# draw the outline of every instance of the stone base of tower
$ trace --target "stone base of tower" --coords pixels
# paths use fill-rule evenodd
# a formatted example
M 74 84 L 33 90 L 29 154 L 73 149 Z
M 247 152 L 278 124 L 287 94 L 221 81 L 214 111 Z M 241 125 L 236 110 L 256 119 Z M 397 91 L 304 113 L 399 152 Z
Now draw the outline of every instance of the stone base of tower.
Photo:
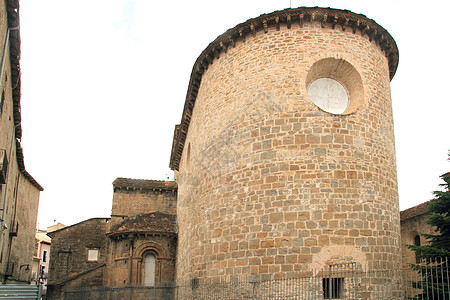
M 177 299 L 304 299 L 404 299 L 402 288 L 402 274 L 400 270 L 391 270 L 383 269 L 368 271 L 363 271 L 356 263 L 331 265 L 317 272 L 303 272 L 292 276 L 286 275 L 276 279 L 266 279 L 267 275 L 257 276 L 242 276 L 212 281 L 197 279 L 177 284 Z

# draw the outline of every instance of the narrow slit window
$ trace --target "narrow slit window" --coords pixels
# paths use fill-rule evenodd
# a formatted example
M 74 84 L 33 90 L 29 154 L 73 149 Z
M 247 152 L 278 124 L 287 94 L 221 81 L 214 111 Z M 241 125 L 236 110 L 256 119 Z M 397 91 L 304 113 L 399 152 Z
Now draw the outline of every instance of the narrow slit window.
M 0 100 L 0 116 L 2 113 L 3 109 L 3 105 L 5 97 L 5 93 L 3 89 L 2 92 Z
M 414 239 L 414 245 L 417 246 L 421 246 L 420 237 L 419 235 L 416 235 Z M 420 259 L 418 255 L 421 253 L 418 251 L 415 252 L 416 263 L 420 263 Z

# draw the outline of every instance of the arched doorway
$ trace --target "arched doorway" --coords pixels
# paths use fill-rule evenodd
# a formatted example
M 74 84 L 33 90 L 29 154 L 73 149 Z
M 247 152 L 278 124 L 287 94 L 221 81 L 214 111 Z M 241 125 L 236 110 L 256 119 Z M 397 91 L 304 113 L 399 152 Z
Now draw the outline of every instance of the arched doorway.
M 156 259 L 155 255 L 151 252 L 147 252 L 144 256 L 143 285 L 146 286 L 153 286 L 155 285 L 156 265 Z

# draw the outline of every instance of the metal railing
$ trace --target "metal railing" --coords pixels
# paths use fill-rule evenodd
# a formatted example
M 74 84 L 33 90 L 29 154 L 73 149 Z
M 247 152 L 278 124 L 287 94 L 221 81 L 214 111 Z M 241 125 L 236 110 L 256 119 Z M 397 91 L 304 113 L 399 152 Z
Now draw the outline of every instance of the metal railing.
M 267 280 L 262 279 L 257 276 L 252 276 L 242 279 L 231 279 L 226 281 L 197 283 L 178 284 L 176 290 L 177 299 L 275 299 L 307 299 L 311 300 L 330 299 L 403 299 L 402 280 L 402 271 L 388 269 L 365 271 L 355 263 L 345 263 L 332 265 L 316 273 L 306 272 L 283 278 Z
M 30 285 L 10 284 L 3 284 L 5 285 L 0 285 L 0 299 L 23 299 L 34 300 L 38 299 L 39 289 L 40 288 L 36 285 Z
M 411 268 L 404 270 L 403 274 L 406 282 L 409 283 L 404 286 L 405 294 L 408 299 L 414 299 L 450 300 L 450 288 L 449 265 L 449 258 L 445 257 L 439 257 L 428 260 L 423 260 L 417 264 L 411 265 Z
M 66 288 L 64 292 L 64 299 L 70 300 L 75 299 L 106 299 L 110 300 L 147 299 L 249 299 L 253 300 L 278 299 L 306 299 L 310 300 L 327 299 L 390 299 L 417 299 L 450 300 L 450 282 L 447 258 L 440 258 L 401 270 L 384 268 L 363 270 L 361 266 L 355 263 L 333 264 L 318 272 L 305 272 L 280 278 L 273 279 L 266 274 L 259 276 L 237 276 L 224 279 L 195 279 L 183 282 L 162 284 L 152 287 L 137 286 Z
M 105 286 L 93 287 L 85 287 L 69 288 L 65 289 L 63 296 L 63 300 L 125 300 L 138 299 L 161 300 L 168 300 L 175 299 L 176 286 L 172 283 L 167 283 L 152 287 L 142 286 L 125 286 L 109 287 Z

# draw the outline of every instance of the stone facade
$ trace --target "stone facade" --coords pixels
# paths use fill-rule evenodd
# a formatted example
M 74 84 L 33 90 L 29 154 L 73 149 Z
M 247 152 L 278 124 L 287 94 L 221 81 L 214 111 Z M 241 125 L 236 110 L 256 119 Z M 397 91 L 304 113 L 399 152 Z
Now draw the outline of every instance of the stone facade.
M 147 212 L 157 211 L 163 213 L 175 215 L 176 213 L 176 201 L 174 201 L 174 195 L 176 192 L 177 186 L 174 182 L 168 181 L 145 180 L 118 178 L 113 182 L 114 190 L 111 217 L 112 217 L 111 221 L 113 225 L 119 223 L 125 218 Z
M 52 239 L 50 266 L 48 285 L 48 299 L 62 299 L 66 289 L 75 287 L 92 286 L 156 285 L 174 280 L 176 249 L 177 244 L 176 225 L 176 193 L 177 187 L 176 182 L 119 178 L 113 182 L 114 190 L 111 219 L 95 218 L 49 233 Z M 145 258 L 148 254 L 154 257 L 153 272 L 153 281 L 145 282 Z M 97 259 L 93 260 L 90 255 L 96 254 Z
M 62 229 L 48 233 L 52 240 L 51 247 L 49 276 L 47 284 L 47 296 L 51 299 L 58 299 L 61 295 L 62 287 L 73 286 L 95 286 L 102 285 L 103 272 L 106 260 L 107 246 L 107 240 L 105 236 L 106 229 L 108 225 L 108 219 L 100 218 L 94 218 L 82 222 Z M 98 251 L 97 259 L 88 260 L 89 250 Z
M 147 251 L 155 254 L 157 260 L 155 274 L 156 275 L 155 282 L 172 282 L 174 278 L 176 247 L 176 242 L 175 225 L 176 219 L 174 215 L 170 215 L 158 213 L 149 213 L 147 214 L 142 214 L 127 220 L 120 225 L 112 229 L 108 234 L 111 240 L 108 256 L 109 260 L 108 268 L 111 268 L 110 276 L 105 279 L 105 285 L 110 286 L 134 284 L 144 284 L 143 280 L 144 266 L 144 257 Z
M 29 283 L 32 279 L 32 272 L 35 236 L 39 198 L 39 194 L 43 189 L 25 169 L 23 153 L 20 142 L 22 133 L 21 126 L 20 103 L 20 67 L 19 63 L 20 55 L 19 10 L 18 1 L 3 1 L 0 5 L 0 39 L 1 43 L 0 50 L 1 61 L 0 86 L 0 220 L 0 277 L 2 283 Z
M 104 281 L 107 286 L 134 284 L 143 285 L 144 261 L 144 256 L 149 253 L 153 254 L 156 258 L 155 267 L 155 283 L 169 282 L 174 280 L 176 250 L 177 241 L 176 232 L 176 193 L 177 187 L 176 182 L 147 180 L 134 180 L 119 178 L 113 183 L 114 187 L 113 205 L 109 230 L 107 235 L 110 241 L 108 256 L 108 275 Z
M 436 228 L 428 224 L 427 223 L 429 212 L 428 205 L 429 201 L 413 207 L 400 212 L 401 222 L 401 234 L 402 256 L 402 261 L 405 268 L 412 264 L 416 263 L 416 257 L 415 252 L 409 249 L 406 245 L 425 245 L 429 242 L 421 235 L 426 234 L 436 234 L 435 230 Z
M 177 280 L 207 279 L 218 280 L 244 274 L 254 274 L 266 279 L 275 278 L 308 270 L 320 270 L 329 263 L 355 262 L 364 268 L 374 269 L 384 265 L 399 269 L 401 263 L 400 230 L 393 123 L 389 82 L 397 67 L 398 52 L 392 37 L 374 21 L 347 11 L 315 8 L 300 8 L 276 12 L 249 20 L 226 32 L 209 45 L 197 60 L 193 70 L 181 124 L 176 127 L 172 151 L 171 166 L 175 171 L 178 184 L 178 207 L 179 245 L 177 255 Z M 312 102 L 308 94 L 308 84 L 321 77 L 334 79 L 346 87 L 351 102 L 343 114 L 333 114 L 323 111 Z

